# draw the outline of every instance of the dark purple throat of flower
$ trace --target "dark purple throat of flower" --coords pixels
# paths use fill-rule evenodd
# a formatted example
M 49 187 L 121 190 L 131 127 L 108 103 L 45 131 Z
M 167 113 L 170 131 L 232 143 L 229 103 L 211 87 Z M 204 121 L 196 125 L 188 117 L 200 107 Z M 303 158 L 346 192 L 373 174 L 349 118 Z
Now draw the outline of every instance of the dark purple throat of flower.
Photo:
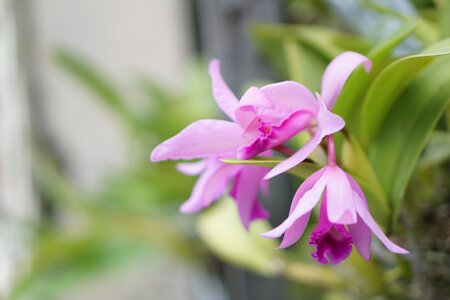
M 344 260 L 349 256 L 352 250 L 353 238 L 347 230 L 344 225 L 330 223 L 327 214 L 327 200 L 325 195 L 322 200 L 319 222 L 315 230 L 311 234 L 308 244 L 317 248 L 311 254 L 312 257 L 322 264 L 330 263 L 335 265 Z
M 317 247 L 311 254 L 312 257 L 322 264 L 330 263 L 335 265 L 348 257 L 352 250 L 353 239 L 343 225 L 332 225 L 325 229 L 318 230 L 314 230 L 307 245 Z

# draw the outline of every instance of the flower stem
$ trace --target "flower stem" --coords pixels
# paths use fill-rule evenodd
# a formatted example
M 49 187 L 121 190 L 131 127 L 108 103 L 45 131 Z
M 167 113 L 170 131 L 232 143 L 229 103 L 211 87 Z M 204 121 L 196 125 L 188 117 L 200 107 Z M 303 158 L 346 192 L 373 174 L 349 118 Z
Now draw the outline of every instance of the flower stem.
M 327 138 L 327 143 L 328 165 L 335 165 L 336 163 L 336 156 L 334 140 L 333 135 L 328 135 Z

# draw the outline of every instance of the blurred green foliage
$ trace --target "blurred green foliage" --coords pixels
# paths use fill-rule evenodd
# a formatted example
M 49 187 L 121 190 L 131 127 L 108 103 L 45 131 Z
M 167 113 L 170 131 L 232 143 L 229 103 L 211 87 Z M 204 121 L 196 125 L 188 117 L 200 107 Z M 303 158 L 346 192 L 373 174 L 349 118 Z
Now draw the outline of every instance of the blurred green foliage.
M 188 219 L 178 213 L 178 205 L 188 197 L 195 179 L 176 172 L 174 161 L 151 165 L 148 160 L 150 150 L 159 142 L 175 134 L 191 121 L 214 114 L 213 104 L 211 100 L 209 82 L 205 64 L 196 61 L 186 76 L 187 80 L 182 92 L 172 92 L 141 75 L 136 77 L 134 83 L 139 95 L 145 99 L 144 104 L 137 109 L 130 105 L 131 100 L 121 90 L 118 84 L 112 82 L 89 62 L 68 50 L 60 49 L 55 54 L 55 61 L 65 72 L 94 94 L 121 122 L 128 134 L 131 155 L 129 167 L 106 178 L 100 188 L 92 192 L 84 191 L 74 185 L 55 159 L 55 153 L 48 152 L 42 140 L 34 146 L 33 164 L 36 183 L 42 197 L 51 208 L 50 215 L 45 216 L 35 247 L 31 273 L 17 285 L 13 294 L 16 299 L 59 299 L 61 294 L 76 288 L 98 274 L 104 274 L 127 266 L 143 259 L 156 259 L 161 256 L 176 255 L 191 260 L 204 250 L 194 242 L 193 226 Z M 59 220 L 69 218 L 74 224 L 65 225 Z

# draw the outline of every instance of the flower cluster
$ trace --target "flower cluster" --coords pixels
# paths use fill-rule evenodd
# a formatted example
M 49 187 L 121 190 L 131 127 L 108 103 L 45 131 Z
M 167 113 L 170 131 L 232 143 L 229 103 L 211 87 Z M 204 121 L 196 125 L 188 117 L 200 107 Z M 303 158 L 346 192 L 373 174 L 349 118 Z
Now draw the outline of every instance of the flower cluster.
M 151 154 L 151 161 L 201 159 L 200 161 L 178 164 L 178 170 L 187 175 L 200 175 L 189 199 L 180 207 L 183 213 L 196 212 L 208 206 L 227 192 L 228 186 L 232 185 L 231 196 L 235 199 L 242 224 L 247 230 L 252 220 L 268 218 L 269 213 L 261 204 L 258 198 L 259 192 L 268 193 L 268 179 L 287 171 L 302 162 L 326 139 L 328 150 L 328 164 L 313 174 L 302 183 L 294 196 L 288 218 L 281 225 L 261 236 L 272 238 L 283 236 L 280 248 L 285 248 L 295 243 L 303 234 L 313 208 L 322 199 L 318 226 L 312 233 L 308 244 L 316 248 L 312 255 L 319 263 L 337 264 L 349 255 L 353 244 L 365 260 L 370 258 L 371 233 L 373 232 L 390 251 L 401 254 L 409 253 L 391 242 L 384 234 L 371 216 L 363 191 L 352 177 L 342 170 L 336 163 L 333 134 L 343 129 L 346 124 L 341 117 L 331 112 L 335 102 L 350 74 L 361 64 L 368 73 L 372 63 L 365 57 L 355 52 L 345 52 L 335 58 L 326 69 L 322 79 L 321 92 L 314 94 L 301 84 L 289 81 L 267 85 L 261 88 L 250 87 L 239 101 L 221 77 L 219 61 L 214 60 L 210 63 L 209 72 L 212 79 L 213 94 L 218 106 L 231 120 L 199 120 L 189 125 L 178 134 L 157 146 Z M 261 166 L 225 164 L 221 159 L 228 158 L 249 159 L 259 155 L 271 155 L 272 149 L 277 149 L 302 130 L 311 134 L 310 140 L 295 153 L 270 170 Z

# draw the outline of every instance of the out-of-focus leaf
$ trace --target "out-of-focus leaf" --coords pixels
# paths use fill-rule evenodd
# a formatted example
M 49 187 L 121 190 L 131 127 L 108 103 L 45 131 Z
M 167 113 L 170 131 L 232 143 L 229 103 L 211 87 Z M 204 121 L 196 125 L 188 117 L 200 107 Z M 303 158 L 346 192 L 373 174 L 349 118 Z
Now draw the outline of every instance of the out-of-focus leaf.
M 381 43 L 370 51 L 367 55 L 372 62 L 372 69 L 368 75 L 363 68 L 359 68 L 351 75 L 340 94 L 334 108 L 334 111 L 346 120 L 346 126 L 352 133 L 357 134 L 359 133 L 360 123 L 360 114 L 356 113 L 361 109 L 362 101 L 367 90 L 376 76 L 385 66 L 385 62 L 389 57 L 394 49 L 409 36 L 410 36 L 416 27 L 416 22 L 407 23 L 400 29 L 392 34 L 390 38 Z
M 199 234 L 201 238 L 214 253 L 220 257 L 232 263 L 245 267 L 262 274 L 269 275 L 274 275 L 278 274 L 282 271 L 283 263 L 283 252 L 276 250 L 277 244 L 276 240 L 260 237 L 258 233 L 269 231 L 270 227 L 266 222 L 260 221 L 253 222 L 250 229 L 250 232 L 246 232 L 239 220 L 235 206 L 231 199 L 222 199 L 218 204 L 201 214 L 198 219 L 197 228 Z
M 405 22 L 403 26 L 392 34 L 390 38 L 387 39 L 383 42 L 374 47 L 368 54 L 368 56 L 373 62 L 378 63 L 385 59 L 389 57 L 392 53 L 403 41 L 414 33 L 414 31 L 417 27 L 417 21 L 411 21 L 409 22 Z
M 109 82 L 104 75 L 100 74 L 95 68 L 83 59 L 74 54 L 69 51 L 62 49 L 58 49 L 55 54 L 55 59 L 59 66 L 82 83 L 99 97 L 99 99 L 112 108 L 128 122 L 134 123 L 134 119 L 119 91 L 115 88 L 113 83 Z
M 432 62 L 434 57 L 445 55 L 450 53 L 450 38 L 439 42 L 426 49 L 422 53 L 405 57 L 395 61 L 382 71 L 370 87 L 364 100 L 362 111 L 362 120 L 363 138 L 365 146 L 370 143 L 376 136 L 380 128 L 383 124 L 391 108 L 402 93 L 406 89 L 408 85 L 420 71 Z
M 63 206 L 74 210 L 83 211 L 89 211 L 91 208 L 89 204 L 93 202 L 92 199 L 76 189 L 70 184 L 68 180 L 57 167 L 55 161 L 47 154 L 41 150 L 35 147 L 33 154 L 33 174 L 37 184 L 43 196 L 55 206 Z
M 284 52 L 286 59 L 289 63 L 286 67 L 288 71 L 290 79 L 294 81 L 300 82 L 304 82 L 307 77 L 305 77 L 305 70 L 302 70 L 303 63 L 299 54 L 299 51 L 301 51 L 299 43 L 293 38 L 286 38 L 283 43 Z
M 230 164 L 237 164 L 250 165 L 261 166 L 270 168 L 275 166 L 284 159 L 277 157 L 258 157 L 251 159 L 247 160 L 231 159 L 220 159 L 224 162 Z M 304 162 L 302 164 L 295 167 L 289 170 L 288 173 L 301 178 L 305 179 L 320 168 L 320 166 L 314 163 Z
M 391 17 L 391 20 L 396 20 L 403 21 L 407 22 L 412 20 L 417 21 L 417 25 L 416 36 L 420 39 L 427 45 L 436 42 L 439 38 L 439 32 L 437 26 L 431 22 L 423 18 L 416 17 L 407 10 L 403 11 L 396 9 L 392 9 L 396 6 L 386 5 L 388 6 L 378 3 L 380 1 L 363 1 L 363 6 L 364 6 L 381 14 L 388 17 Z M 413 6 L 407 2 L 410 2 L 405 0 L 405 3 L 410 5 L 410 10 L 414 10 Z
M 319 91 L 321 75 L 327 63 L 338 54 L 346 50 L 351 50 L 365 53 L 369 48 L 369 43 L 358 37 L 342 33 L 342 32 L 325 27 L 320 26 L 304 25 L 299 26 L 272 24 L 264 24 L 254 26 L 253 35 L 260 49 L 269 59 L 283 76 L 295 80 L 299 80 L 308 87 L 315 91 Z
M 442 0 L 438 1 L 435 1 L 438 6 L 438 11 L 440 16 L 439 20 L 439 24 L 442 38 L 450 37 L 450 0 Z
M 418 24 L 416 32 L 416 36 L 426 45 L 431 45 L 437 42 L 441 38 L 441 33 L 436 23 L 432 22 L 429 21 L 423 18 L 419 18 L 418 20 Z
M 312 49 L 306 46 L 302 46 L 299 42 L 292 38 L 286 38 L 283 42 L 283 48 L 286 59 L 286 67 L 288 71 L 288 79 L 300 82 L 311 90 L 316 91 L 320 91 L 320 86 L 322 74 L 326 67 L 328 60 L 324 58 Z
M 335 273 L 323 267 L 316 265 L 310 265 L 288 260 L 284 252 L 276 249 L 278 243 L 276 240 L 263 238 L 258 234 L 270 230 L 270 226 L 265 221 L 257 221 L 252 223 L 250 232 L 246 232 L 239 220 L 235 206 L 231 199 L 222 199 L 219 203 L 202 214 L 199 218 L 197 223 L 197 227 L 200 237 L 215 254 L 221 258 L 229 262 L 249 269 L 262 274 L 273 276 L 282 274 L 291 279 L 303 283 L 315 286 L 328 287 L 336 287 L 343 286 L 344 282 L 337 277 Z
M 185 175 L 177 171 L 175 167 L 176 162 L 164 162 L 157 164 L 149 163 L 144 157 L 139 162 L 139 166 L 126 172 L 118 172 L 109 176 L 105 181 L 105 185 L 96 196 L 98 202 L 105 208 L 121 211 L 148 213 L 158 208 L 174 206 L 174 204 L 178 204 L 187 199 L 197 178 Z M 175 188 L 167 182 L 177 183 Z
M 371 145 L 369 154 L 369 158 L 380 180 L 381 184 L 387 195 L 394 212 L 394 217 L 398 209 L 402 199 L 408 182 L 416 165 L 418 159 L 440 116 L 448 104 L 450 97 L 450 58 L 444 57 L 427 67 L 420 75 L 416 77 L 407 89 L 398 99 L 382 120 L 373 120 L 381 123 L 378 135 Z
M 335 290 L 339 290 L 339 288 L 345 287 L 349 283 L 337 276 L 337 273 L 330 269 L 317 265 L 302 263 L 295 261 L 288 261 L 285 266 L 285 269 L 283 273 L 285 277 L 297 282 L 307 284 L 315 287 L 319 287 L 332 288 Z
M 371 295 L 379 294 L 386 290 L 387 287 L 386 280 L 383 276 L 383 272 L 379 262 L 373 259 L 366 261 L 363 259 L 357 251 L 353 251 L 350 255 L 347 260 L 342 263 L 343 267 L 348 267 L 349 270 L 353 269 L 358 273 L 351 277 L 353 286 L 357 286 L 357 288 L 362 295 L 360 295 L 360 298 L 370 298 L 370 294 Z
M 423 155 L 420 160 L 419 165 L 422 168 L 426 168 L 435 165 L 440 164 L 450 159 L 450 132 L 440 132 L 438 131 L 433 133 Z

